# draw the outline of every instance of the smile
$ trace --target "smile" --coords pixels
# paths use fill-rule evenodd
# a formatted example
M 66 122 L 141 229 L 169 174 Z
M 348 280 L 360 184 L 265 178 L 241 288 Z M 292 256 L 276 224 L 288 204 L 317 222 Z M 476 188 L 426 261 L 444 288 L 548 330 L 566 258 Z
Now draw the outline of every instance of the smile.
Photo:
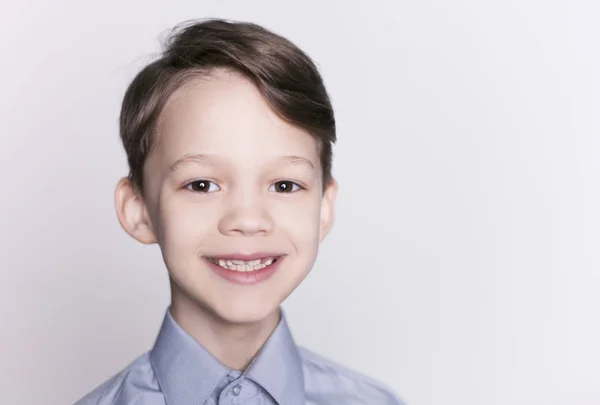
M 225 269 L 240 272 L 251 272 L 261 270 L 266 268 L 270 266 L 276 262 L 280 258 L 277 256 L 268 257 L 246 261 L 242 260 L 224 259 L 206 258 L 208 261 Z

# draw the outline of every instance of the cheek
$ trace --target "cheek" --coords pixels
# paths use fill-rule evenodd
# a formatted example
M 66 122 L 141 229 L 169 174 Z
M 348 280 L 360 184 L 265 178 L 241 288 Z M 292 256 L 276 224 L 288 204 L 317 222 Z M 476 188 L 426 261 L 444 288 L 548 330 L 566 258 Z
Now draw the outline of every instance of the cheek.
M 163 209 L 160 214 L 161 240 L 161 247 L 170 258 L 178 261 L 182 259 L 189 259 L 194 256 L 199 244 L 204 240 L 205 236 L 211 232 L 216 226 L 214 222 L 215 215 L 210 213 L 210 207 L 200 207 L 199 205 L 173 199 L 162 206 L 167 208 Z
M 320 200 L 312 198 L 297 204 L 287 204 L 277 211 L 274 219 L 276 226 L 286 232 L 295 245 L 301 245 L 305 248 L 309 245 L 318 244 L 320 217 Z

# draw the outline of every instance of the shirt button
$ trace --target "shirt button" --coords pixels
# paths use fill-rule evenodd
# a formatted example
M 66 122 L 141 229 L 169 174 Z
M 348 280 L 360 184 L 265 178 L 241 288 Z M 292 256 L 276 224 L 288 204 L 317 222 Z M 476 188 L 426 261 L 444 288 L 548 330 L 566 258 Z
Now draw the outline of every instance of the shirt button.
M 232 392 L 234 396 L 238 396 L 239 395 L 241 391 L 241 386 L 239 385 L 237 385 L 233 387 Z

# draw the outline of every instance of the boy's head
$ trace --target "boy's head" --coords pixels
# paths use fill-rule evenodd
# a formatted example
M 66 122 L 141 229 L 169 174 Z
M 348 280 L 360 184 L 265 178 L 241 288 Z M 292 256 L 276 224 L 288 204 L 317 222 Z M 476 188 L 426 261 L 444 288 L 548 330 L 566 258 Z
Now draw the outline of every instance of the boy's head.
M 120 222 L 128 233 L 143 243 L 158 243 L 171 279 L 173 307 L 184 311 L 199 310 L 228 322 L 250 322 L 260 320 L 271 314 L 305 277 L 315 261 L 319 244 L 332 226 L 336 186 L 331 174 L 332 145 L 336 139 L 334 114 L 320 75 L 309 57 L 287 40 L 257 25 L 211 20 L 179 27 L 171 36 L 162 55 L 138 74 L 127 90 L 121 111 L 120 130 L 130 168 L 130 175 L 119 183 L 116 193 L 116 204 Z

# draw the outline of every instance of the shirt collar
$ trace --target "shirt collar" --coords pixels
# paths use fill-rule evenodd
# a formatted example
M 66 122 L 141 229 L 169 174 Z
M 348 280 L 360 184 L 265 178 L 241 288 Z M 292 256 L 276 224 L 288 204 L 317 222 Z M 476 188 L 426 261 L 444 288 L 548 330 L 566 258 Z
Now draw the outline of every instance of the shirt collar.
M 196 404 L 205 402 L 219 384 L 232 370 L 225 366 L 178 325 L 168 309 L 154 346 L 150 353 L 150 359 L 162 391 L 168 404 L 183 405 L 191 400 Z M 276 328 L 244 373 L 245 377 L 254 381 L 263 387 L 275 400 L 280 405 L 304 405 L 304 382 L 301 358 L 288 326 L 283 310 L 281 310 L 281 318 Z
M 225 378 L 231 370 L 221 363 L 205 349 L 190 335 L 181 328 L 172 317 L 169 309 L 166 314 L 154 346 L 150 353 L 150 360 L 155 371 L 160 388 L 168 404 L 183 405 L 190 403 L 202 404 L 208 399 L 221 380 Z
M 278 325 L 245 373 L 247 377 L 260 385 L 272 396 L 279 405 L 304 405 L 304 382 L 301 358 L 288 326 L 283 310 L 281 310 L 281 319 Z

